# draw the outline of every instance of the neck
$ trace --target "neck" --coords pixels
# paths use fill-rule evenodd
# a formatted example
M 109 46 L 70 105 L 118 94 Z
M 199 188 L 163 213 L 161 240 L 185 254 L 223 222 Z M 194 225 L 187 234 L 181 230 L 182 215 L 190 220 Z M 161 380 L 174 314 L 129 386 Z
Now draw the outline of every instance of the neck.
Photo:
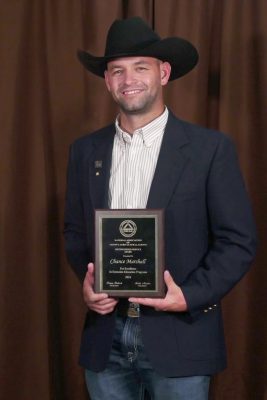
M 131 134 L 133 134 L 134 131 L 143 127 L 161 115 L 164 111 L 165 106 L 163 104 L 161 108 L 149 113 L 143 114 L 125 114 L 125 112 L 121 111 L 120 114 L 120 127 L 125 131 Z

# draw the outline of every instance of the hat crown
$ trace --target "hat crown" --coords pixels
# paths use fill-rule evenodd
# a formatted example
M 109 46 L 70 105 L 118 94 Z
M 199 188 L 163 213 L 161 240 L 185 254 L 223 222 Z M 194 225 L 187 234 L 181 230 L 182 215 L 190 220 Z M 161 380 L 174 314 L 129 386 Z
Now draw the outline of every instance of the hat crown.
M 124 20 L 116 20 L 111 26 L 108 32 L 107 36 L 105 52 L 105 58 L 116 54 L 122 54 L 127 53 L 141 49 L 153 43 L 157 42 L 161 40 L 159 36 L 139 17 L 134 17 Z

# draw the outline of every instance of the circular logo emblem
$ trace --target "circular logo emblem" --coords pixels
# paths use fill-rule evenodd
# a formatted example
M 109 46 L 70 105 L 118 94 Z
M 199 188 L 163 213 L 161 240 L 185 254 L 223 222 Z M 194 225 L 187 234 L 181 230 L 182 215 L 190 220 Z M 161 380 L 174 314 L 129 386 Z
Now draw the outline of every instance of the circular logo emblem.
M 120 225 L 119 229 L 122 236 L 126 237 L 130 237 L 134 236 L 137 231 L 137 227 L 135 223 L 131 220 L 124 220 Z

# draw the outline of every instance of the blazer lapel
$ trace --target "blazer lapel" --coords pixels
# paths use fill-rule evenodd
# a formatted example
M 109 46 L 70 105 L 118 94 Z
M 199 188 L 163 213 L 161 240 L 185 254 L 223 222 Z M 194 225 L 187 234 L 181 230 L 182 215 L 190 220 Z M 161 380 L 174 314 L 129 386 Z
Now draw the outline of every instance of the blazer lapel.
M 112 157 L 112 153 L 113 143 L 115 131 L 114 125 L 107 127 L 104 135 L 95 137 L 94 146 L 92 157 L 90 157 L 89 166 L 89 187 L 92 201 L 94 208 L 108 208 L 108 194 L 110 173 L 110 169 Z
M 171 112 L 167 123 L 157 164 L 148 199 L 147 208 L 164 208 L 166 207 L 177 184 L 188 159 L 186 155 L 183 151 L 183 147 L 187 145 L 189 141 L 185 132 L 178 119 L 174 117 Z
M 167 123 L 157 164 L 153 180 L 151 186 L 147 204 L 147 208 L 164 208 L 166 207 L 177 184 L 187 161 L 187 157 L 182 148 L 187 145 L 189 141 L 185 132 L 178 119 L 170 112 L 169 119 Z M 110 172 L 112 157 L 112 151 L 115 132 L 115 128 L 113 124 L 104 131 L 102 136 L 95 136 L 94 143 L 93 153 L 88 165 L 89 171 L 89 187 L 92 201 L 94 208 L 108 208 L 108 195 Z

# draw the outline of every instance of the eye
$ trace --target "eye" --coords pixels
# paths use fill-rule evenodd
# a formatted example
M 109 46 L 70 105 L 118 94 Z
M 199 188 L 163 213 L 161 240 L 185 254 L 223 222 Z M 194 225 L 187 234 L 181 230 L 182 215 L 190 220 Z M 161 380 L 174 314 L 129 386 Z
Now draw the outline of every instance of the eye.
M 117 76 L 122 74 L 123 70 L 122 72 L 122 69 L 114 69 L 112 73 L 113 76 Z
M 144 72 L 142 71 L 146 71 L 149 69 L 147 68 L 142 66 L 138 66 L 140 67 L 137 67 L 137 71 Z

